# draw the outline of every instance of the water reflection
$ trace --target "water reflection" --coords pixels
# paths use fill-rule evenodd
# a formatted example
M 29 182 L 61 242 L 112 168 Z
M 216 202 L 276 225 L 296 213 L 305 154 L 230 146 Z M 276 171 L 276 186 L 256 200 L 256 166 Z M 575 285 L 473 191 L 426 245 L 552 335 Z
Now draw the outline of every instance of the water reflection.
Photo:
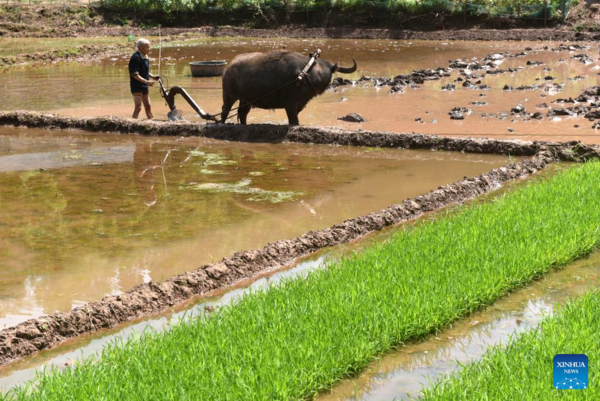
M 351 217 L 363 215 L 461 178 L 478 174 L 504 164 L 508 158 L 495 156 L 320 146 L 229 143 L 195 138 L 166 138 L 88 134 L 2 128 L 0 132 L 0 297 L 0 326 L 11 325 L 41 314 L 68 310 L 106 295 L 125 291 L 142 282 L 159 281 L 245 249 L 256 249 L 276 240 L 295 237 L 307 231 L 327 227 Z

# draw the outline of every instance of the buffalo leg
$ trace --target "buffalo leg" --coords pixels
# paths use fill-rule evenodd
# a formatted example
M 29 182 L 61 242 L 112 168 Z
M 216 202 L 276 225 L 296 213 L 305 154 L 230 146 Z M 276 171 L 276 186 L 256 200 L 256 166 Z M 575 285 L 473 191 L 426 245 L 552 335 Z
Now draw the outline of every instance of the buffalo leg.
M 228 116 L 231 110 L 237 99 L 231 98 L 224 96 L 223 99 L 223 103 L 221 117 L 221 123 L 225 123 Z
M 240 100 L 240 104 L 244 105 L 242 106 L 238 109 L 238 119 L 241 125 L 246 125 L 247 121 L 247 117 L 250 111 L 252 106 L 249 104 L 243 104 L 246 103 L 242 100 Z
M 285 108 L 289 123 L 290 126 L 299 125 L 299 123 L 297 106 L 294 102 L 294 104 L 289 104 L 285 106 Z

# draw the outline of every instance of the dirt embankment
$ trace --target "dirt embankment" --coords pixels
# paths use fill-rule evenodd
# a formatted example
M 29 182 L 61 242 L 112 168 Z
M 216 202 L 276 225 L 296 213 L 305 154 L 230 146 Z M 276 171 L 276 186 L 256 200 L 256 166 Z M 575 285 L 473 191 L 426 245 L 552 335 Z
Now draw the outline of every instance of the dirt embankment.
M 193 13 L 176 16 L 167 16 L 163 13 L 118 12 L 95 6 L 62 4 L 20 5 L 0 5 L 0 37 L 71 37 L 143 35 L 158 35 L 157 25 L 162 24 L 164 35 L 175 35 L 192 32 L 200 36 L 235 36 L 258 37 L 385 39 L 462 40 L 588 40 L 600 38 L 600 34 L 579 32 L 571 26 L 560 26 L 555 21 L 546 26 L 538 20 L 521 20 L 497 18 L 473 17 L 465 19 L 462 15 L 446 16 L 441 26 L 435 13 L 408 15 L 386 11 L 364 11 L 348 12 L 315 10 L 276 13 L 266 16 L 260 13 L 245 11 L 226 13 Z
M 527 176 L 558 160 L 580 161 L 600 156 L 600 148 L 583 145 L 578 142 L 562 143 L 509 141 L 482 139 L 458 139 L 412 134 L 394 134 L 374 132 L 358 132 L 311 127 L 215 125 L 137 121 L 110 118 L 80 119 L 25 112 L 0 112 L 0 124 L 35 127 L 75 128 L 88 130 L 159 135 L 197 135 L 230 140 L 277 143 L 282 141 L 359 146 L 376 146 L 392 148 L 425 149 L 534 156 L 472 178 L 467 178 L 368 215 L 350 219 L 326 229 L 310 232 L 293 239 L 276 241 L 259 250 L 240 252 L 217 263 L 209 264 L 159 283 L 150 283 L 139 285 L 119 296 L 109 296 L 66 313 L 59 313 L 31 320 L 0 332 L 0 365 L 39 351 L 54 347 L 66 339 L 114 326 L 146 315 L 158 313 L 199 294 L 204 294 L 272 269 L 291 264 L 297 259 L 323 248 L 351 241 L 377 230 L 415 218 L 448 205 L 465 201 L 495 189 L 506 181 Z
M 75 61 L 80 61 L 86 59 L 96 59 L 105 58 L 117 53 L 121 53 L 125 49 L 131 49 L 132 45 L 81 45 L 65 50 L 55 50 L 44 52 L 39 52 L 28 54 L 21 54 L 14 56 L 0 57 L 0 67 L 5 67 L 17 64 L 21 64 L 37 62 Z
M 98 45 L 91 44 L 75 46 L 70 48 L 59 50 L 52 50 L 43 52 L 29 53 L 25 53 L 13 56 L 0 57 L 0 67 L 6 67 L 14 65 L 32 63 L 47 63 L 65 61 L 83 61 L 98 60 L 120 55 L 126 50 L 132 52 L 134 51 L 134 43 L 124 44 Z M 163 43 L 188 39 L 188 35 L 180 34 L 181 35 L 166 36 L 161 38 Z
M 578 4 L 569 10 L 566 20 L 566 26 L 570 27 L 577 32 L 600 32 L 600 5 L 598 1 L 590 0 L 580 0 Z

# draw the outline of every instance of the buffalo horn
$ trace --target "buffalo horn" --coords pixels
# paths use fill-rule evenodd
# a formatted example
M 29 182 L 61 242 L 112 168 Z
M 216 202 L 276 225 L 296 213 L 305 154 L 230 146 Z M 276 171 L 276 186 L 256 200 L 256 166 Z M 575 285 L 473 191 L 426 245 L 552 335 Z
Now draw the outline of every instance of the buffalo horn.
M 353 58 L 353 63 L 354 63 L 353 67 L 349 68 L 339 67 L 337 67 L 337 71 L 341 73 L 348 73 L 346 74 L 354 73 L 357 69 L 357 64 L 355 60 Z

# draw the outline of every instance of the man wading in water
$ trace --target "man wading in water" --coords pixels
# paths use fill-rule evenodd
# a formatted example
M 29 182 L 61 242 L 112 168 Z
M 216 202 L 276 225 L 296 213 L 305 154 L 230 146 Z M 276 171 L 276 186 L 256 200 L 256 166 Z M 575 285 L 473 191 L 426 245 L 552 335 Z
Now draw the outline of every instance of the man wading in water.
M 153 116 L 149 96 L 149 87 L 155 84 L 149 79 L 158 80 L 160 76 L 151 74 L 150 70 L 148 54 L 150 50 L 150 43 L 148 40 L 141 38 L 136 43 L 137 52 L 132 55 L 129 62 L 130 84 L 131 91 L 134 99 L 134 111 L 132 117 L 137 119 L 143 104 L 147 118 L 152 120 Z

